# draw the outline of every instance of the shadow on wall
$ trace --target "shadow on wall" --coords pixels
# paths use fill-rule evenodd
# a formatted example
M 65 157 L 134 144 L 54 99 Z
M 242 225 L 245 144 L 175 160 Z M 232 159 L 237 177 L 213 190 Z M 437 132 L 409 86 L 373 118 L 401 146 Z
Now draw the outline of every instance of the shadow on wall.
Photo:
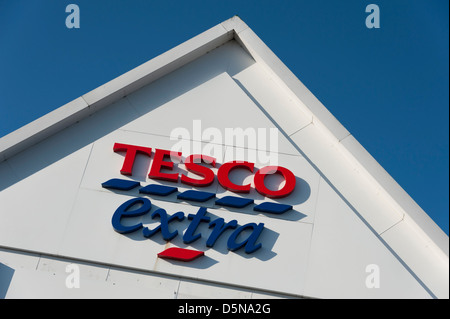
M 11 268 L 5 265 L 0 263 L 0 299 L 5 299 L 8 290 L 14 274 L 14 269 Z
M 262 261 L 266 261 L 271 259 L 278 254 L 272 250 L 280 234 L 266 226 L 257 241 L 258 243 L 262 243 L 262 247 L 254 253 L 250 254 L 245 253 L 242 249 L 232 252 L 228 248 L 227 241 L 236 228 L 226 229 L 217 239 L 212 247 L 207 247 L 206 242 L 212 231 L 209 222 L 201 222 L 196 229 L 195 233 L 201 235 L 198 239 L 188 244 L 183 243 L 183 234 L 189 226 L 191 222 L 187 217 L 188 214 L 196 214 L 199 207 L 191 206 L 186 206 L 184 212 L 186 216 L 182 221 L 176 221 L 170 224 L 170 232 L 177 232 L 179 233 L 169 242 L 177 247 L 184 248 L 188 245 L 194 249 L 206 252 L 211 249 L 223 255 L 235 253 L 245 258 L 256 258 Z M 162 208 L 152 203 L 152 208 L 147 214 L 137 217 L 129 217 L 120 222 L 125 226 L 130 226 L 142 223 L 144 227 L 148 227 L 150 229 L 154 229 L 159 226 L 160 222 L 159 216 L 154 219 L 151 215 L 157 210 Z M 142 227 L 133 232 L 123 235 L 129 238 L 136 241 L 152 240 L 162 246 L 166 245 L 168 241 L 164 240 L 160 231 L 148 238 L 143 236 Z M 192 268 L 201 269 L 206 269 L 217 263 L 217 260 L 205 255 L 206 258 L 202 258 L 193 262 L 187 263 L 180 261 L 165 260 L 173 264 L 181 264 Z M 212 221 L 221 218 L 207 210 L 205 216 Z M 238 237 L 241 239 L 246 239 L 251 232 L 245 231 Z M 174 212 L 166 212 L 171 216 Z M 225 221 L 227 222 L 231 221 L 231 218 Z M 237 227 L 243 225 L 239 223 Z

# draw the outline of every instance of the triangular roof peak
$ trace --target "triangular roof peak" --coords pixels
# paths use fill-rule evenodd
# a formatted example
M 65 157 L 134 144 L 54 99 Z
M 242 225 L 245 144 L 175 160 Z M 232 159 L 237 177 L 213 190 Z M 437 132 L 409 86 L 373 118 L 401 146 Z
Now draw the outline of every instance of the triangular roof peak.
M 382 196 L 403 218 L 388 227 L 378 227 L 375 221 L 382 217 L 361 213 L 362 217 L 377 235 L 393 251 L 429 288 L 439 285 L 436 278 L 430 278 L 429 269 L 421 269 L 421 259 L 433 256 L 446 265 L 448 274 L 448 262 L 449 244 L 448 237 L 396 182 L 339 122 L 325 107 L 238 16 L 234 16 L 187 41 L 89 92 L 40 118 L 7 135 L 0 139 L 0 162 L 7 160 L 20 152 L 147 85 L 189 63 L 233 39 L 259 64 L 271 75 L 272 79 L 284 89 L 291 98 L 299 101 L 298 105 L 311 122 L 327 136 L 328 141 L 349 161 L 354 169 L 359 171 L 361 176 L 374 184 Z M 304 152 L 329 181 L 339 190 L 338 176 L 334 181 L 334 176 L 324 164 L 326 160 L 315 156 L 313 148 L 309 149 L 301 144 L 301 139 L 293 132 L 284 130 L 290 124 L 277 120 L 277 126 L 289 141 Z M 409 247 L 404 244 L 405 238 L 411 241 Z

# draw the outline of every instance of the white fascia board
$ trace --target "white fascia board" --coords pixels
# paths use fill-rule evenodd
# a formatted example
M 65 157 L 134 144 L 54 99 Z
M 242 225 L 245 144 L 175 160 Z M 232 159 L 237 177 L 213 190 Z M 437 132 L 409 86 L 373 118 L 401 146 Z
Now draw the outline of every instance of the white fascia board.
M 88 114 L 88 105 L 81 96 L 80 97 L 72 101 L 20 128 L 1 138 L 0 141 L 0 162 L 9 158 L 23 150 L 37 143 L 78 121 Z
M 221 23 L 222 27 L 226 29 L 229 32 L 233 32 L 234 34 L 238 34 L 247 29 L 249 29 L 248 25 L 236 15 L 231 18 Z
M 262 65 L 295 97 L 307 108 L 301 110 L 312 116 L 313 122 L 332 138 L 342 150 L 353 162 L 357 166 L 368 174 L 373 181 L 378 184 L 388 197 L 392 199 L 394 204 L 404 215 L 404 220 L 415 225 L 418 232 L 437 247 L 440 252 L 448 259 L 449 253 L 449 242 L 448 237 L 440 228 L 384 169 L 356 140 L 350 133 L 307 88 L 264 43 L 249 27 L 244 28 L 238 17 L 232 17 L 239 29 L 235 36 L 235 40 L 239 42 L 256 61 Z M 284 123 L 278 123 L 282 128 Z M 231 24 L 231 19 L 226 22 Z
M 430 241 L 435 243 L 448 259 L 449 253 L 449 238 L 426 213 L 409 195 L 389 174 L 351 134 L 339 143 L 353 156 L 357 165 L 372 177 L 385 191 L 387 196 L 391 198 L 404 213 L 404 221 L 412 225 L 420 235 L 428 237 Z
M 135 91 L 190 62 L 228 41 L 233 39 L 233 32 L 228 31 L 220 25 L 218 25 L 156 57 L 103 85 L 82 96 L 89 105 L 94 113 L 101 108 Z
M 298 105 L 304 104 L 306 108 L 302 109 L 306 114 L 311 115 L 315 124 L 324 128 L 332 134 L 330 135 L 339 141 L 351 134 L 345 128 L 328 110 L 309 90 L 264 43 L 249 27 L 236 34 L 235 38 L 247 51 L 256 61 L 262 65 L 271 73 L 281 86 L 286 88 L 296 98 L 302 102 Z

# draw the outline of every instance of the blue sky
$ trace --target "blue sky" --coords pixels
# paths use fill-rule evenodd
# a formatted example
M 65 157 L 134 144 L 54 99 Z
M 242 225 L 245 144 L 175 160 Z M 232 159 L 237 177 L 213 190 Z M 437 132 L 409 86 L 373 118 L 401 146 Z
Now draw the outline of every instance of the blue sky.
M 239 0 L 217 1 L 85 0 L 58 1 L 0 0 L 0 137 L 5 135 L 223 21 L 237 14 L 243 19 L 291 70 L 355 137 L 448 235 L 449 229 L 449 2 L 445 0 L 351 0 L 269 1 Z M 367 4 L 376 3 L 380 9 L 380 29 L 368 29 L 365 24 Z M 79 29 L 66 29 L 66 6 L 71 3 L 77 4 L 81 12 Z

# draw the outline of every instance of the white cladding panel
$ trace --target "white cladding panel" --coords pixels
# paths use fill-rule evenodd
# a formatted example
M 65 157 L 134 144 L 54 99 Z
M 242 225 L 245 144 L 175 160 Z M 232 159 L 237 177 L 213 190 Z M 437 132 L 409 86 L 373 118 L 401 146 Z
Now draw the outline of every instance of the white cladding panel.
M 359 176 L 345 158 L 313 123 L 311 116 L 302 112 L 298 101 L 283 88 L 233 40 L 226 44 L 5 161 L 0 164 L 0 245 L 6 248 L 0 252 L 0 285 L 10 287 L 5 294 L 9 298 L 32 297 L 102 297 L 189 298 L 194 297 L 239 298 L 303 296 L 324 298 L 380 298 L 433 297 L 429 290 L 381 238 L 380 233 L 402 220 L 402 215 L 378 196 L 377 188 Z M 143 186 L 151 183 L 178 187 L 178 192 L 194 189 L 216 193 L 218 198 L 229 195 L 253 198 L 256 204 L 269 201 L 293 205 L 293 210 L 278 216 L 254 212 L 252 206 L 242 209 L 226 209 L 215 204 L 213 199 L 199 205 L 176 199 L 176 193 L 166 197 L 151 196 L 152 210 L 144 216 L 127 219 L 124 223 L 142 223 L 152 229 L 159 224 L 150 215 L 160 207 L 170 215 L 182 211 L 186 215 L 195 214 L 201 206 L 207 207 L 210 219 L 238 220 L 239 225 L 264 222 L 265 228 L 258 239 L 263 247 L 250 255 L 241 250 L 232 252 L 227 249 L 227 240 L 233 230 L 226 230 L 212 248 L 205 247 L 211 230 L 205 222 L 197 230 L 203 237 L 189 245 L 183 243 L 182 236 L 191 221 L 186 219 L 169 224 L 180 234 L 168 243 L 159 233 L 148 239 L 139 231 L 125 235 L 115 232 L 111 224 L 112 213 L 126 200 L 143 195 L 136 189 L 129 191 L 110 191 L 100 185 L 112 178 L 136 180 Z M 256 192 L 250 173 L 237 172 L 230 177 L 238 183 L 251 183 L 252 189 L 249 194 L 237 195 L 223 188 L 217 181 L 205 188 L 194 188 L 185 184 L 154 180 L 147 176 L 154 159 L 138 154 L 131 177 L 119 173 L 125 154 L 112 151 L 115 142 L 161 149 L 183 151 L 183 157 L 198 153 L 214 156 L 219 164 L 232 160 L 248 160 L 255 163 L 255 170 L 267 165 L 269 148 L 278 165 L 289 168 L 296 176 L 297 187 L 291 195 L 279 200 L 268 199 Z M 170 246 L 206 251 L 204 256 L 188 263 L 159 259 L 157 254 Z M 271 129 L 277 132 L 277 144 L 259 143 L 247 138 L 241 146 L 235 139 L 226 139 L 227 129 L 254 129 L 268 140 Z M 80 264 L 81 289 L 68 289 L 65 284 L 68 274 L 65 267 L 72 262 Z M 376 264 L 381 269 L 380 288 L 368 288 L 366 266 Z M 175 127 L 191 134 L 179 141 L 169 138 Z M 175 163 L 174 173 L 187 174 L 183 163 Z M 280 186 L 281 180 L 274 177 L 267 180 L 270 187 Z M 378 210 L 381 217 L 373 218 L 366 210 Z M 287 123 L 281 130 L 279 122 Z

